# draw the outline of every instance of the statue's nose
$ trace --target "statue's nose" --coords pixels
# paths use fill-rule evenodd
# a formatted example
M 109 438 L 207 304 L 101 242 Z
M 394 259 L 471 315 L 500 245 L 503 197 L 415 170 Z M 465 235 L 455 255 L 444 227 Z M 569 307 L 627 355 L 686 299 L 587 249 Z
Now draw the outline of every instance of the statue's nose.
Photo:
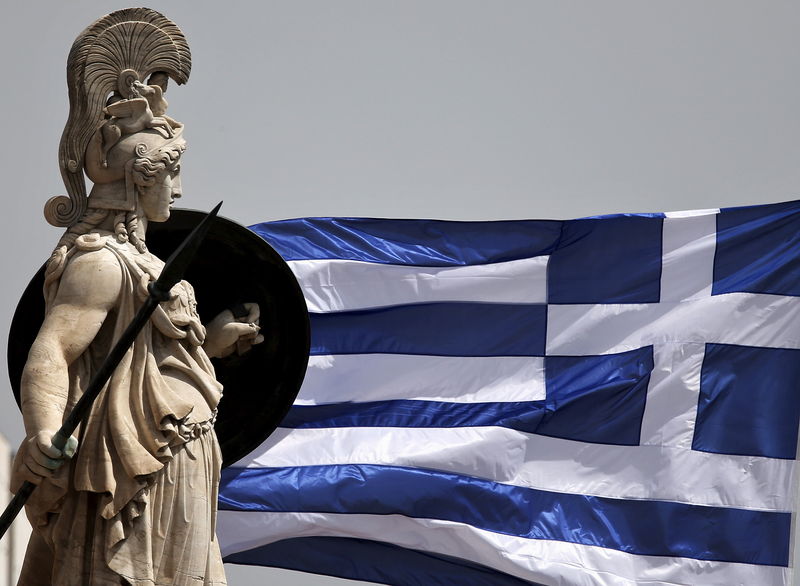
M 176 199 L 182 197 L 182 193 L 181 180 L 179 176 L 173 179 L 172 190 L 172 196 Z

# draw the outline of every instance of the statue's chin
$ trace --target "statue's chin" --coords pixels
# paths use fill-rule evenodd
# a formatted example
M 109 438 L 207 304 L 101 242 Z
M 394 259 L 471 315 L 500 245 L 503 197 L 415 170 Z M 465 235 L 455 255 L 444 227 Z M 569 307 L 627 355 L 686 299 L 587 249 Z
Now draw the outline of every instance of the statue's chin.
M 148 221 L 153 222 L 159 223 L 160 222 L 164 222 L 168 220 L 170 216 L 170 210 L 156 214 L 151 217 L 148 217 Z

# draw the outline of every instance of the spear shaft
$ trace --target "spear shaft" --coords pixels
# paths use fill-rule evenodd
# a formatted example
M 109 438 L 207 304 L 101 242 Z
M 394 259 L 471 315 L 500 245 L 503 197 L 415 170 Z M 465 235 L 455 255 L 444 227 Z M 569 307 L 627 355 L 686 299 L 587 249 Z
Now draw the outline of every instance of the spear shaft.
M 205 236 L 222 204 L 221 201 L 194 229 L 172 254 L 166 262 L 158 279 L 148 286 L 149 295 L 93 377 L 84 392 L 51 440 L 52 445 L 62 452 L 72 434 L 89 413 L 94 402 L 159 303 L 169 299 L 172 287 L 181 279 Z M 37 485 L 25 480 L 0 517 L 0 538 L 2 538 L 35 489 Z

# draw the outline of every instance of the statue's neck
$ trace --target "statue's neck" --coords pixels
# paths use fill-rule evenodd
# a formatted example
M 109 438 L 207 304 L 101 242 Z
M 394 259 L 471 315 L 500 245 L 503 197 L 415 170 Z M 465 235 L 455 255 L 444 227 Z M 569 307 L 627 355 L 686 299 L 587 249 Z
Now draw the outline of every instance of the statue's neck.
M 94 207 L 112 210 L 115 204 L 121 203 L 125 201 L 126 189 L 125 179 L 107 183 L 98 183 L 94 184 L 89 195 L 89 207 Z M 137 201 L 137 207 L 136 211 L 138 222 L 136 229 L 136 234 L 140 240 L 145 240 L 148 222 L 147 218 L 139 206 Z M 115 213 L 112 211 L 97 228 L 111 232 L 115 232 Z

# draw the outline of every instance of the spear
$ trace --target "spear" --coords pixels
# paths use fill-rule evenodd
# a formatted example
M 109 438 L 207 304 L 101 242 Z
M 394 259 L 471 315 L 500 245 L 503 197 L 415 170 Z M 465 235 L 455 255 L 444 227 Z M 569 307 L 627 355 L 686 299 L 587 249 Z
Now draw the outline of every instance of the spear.
M 148 286 L 149 295 L 128 326 L 112 349 L 104 362 L 92 378 L 87 388 L 51 440 L 52 446 L 63 453 L 69 439 L 75 430 L 88 414 L 93 404 L 125 354 L 159 303 L 169 300 L 172 287 L 181 279 L 205 236 L 222 203 L 221 201 L 194 229 L 172 254 L 166 262 L 158 279 Z M 34 490 L 37 485 L 25 480 L 0 517 L 0 538 L 2 538 Z

